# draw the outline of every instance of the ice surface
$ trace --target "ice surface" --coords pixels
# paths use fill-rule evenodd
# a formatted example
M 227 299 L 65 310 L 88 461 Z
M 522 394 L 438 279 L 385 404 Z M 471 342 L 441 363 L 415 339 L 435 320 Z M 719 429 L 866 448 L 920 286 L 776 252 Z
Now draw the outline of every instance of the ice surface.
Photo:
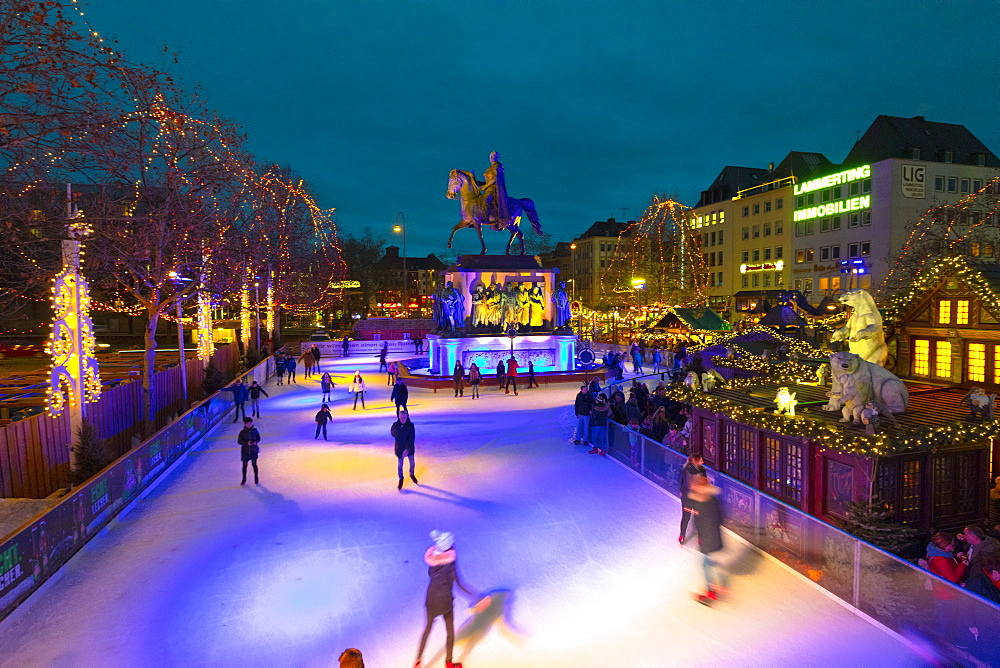
M 395 416 L 385 379 L 371 358 L 322 361 L 337 377 L 329 442 L 313 439 L 313 416 L 322 402 L 317 379 L 278 387 L 271 383 L 257 425 L 262 434 L 261 485 L 241 487 L 237 425 L 226 422 L 127 516 L 90 542 L 55 582 L 0 626 L 0 666 L 334 666 L 343 648 L 360 647 L 369 668 L 412 666 L 423 622 L 427 570 L 421 559 L 432 528 L 454 531 L 462 576 L 475 591 L 495 591 L 494 605 L 477 618 L 470 617 L 462 594 L 456 595 L 457 657 L 469 668 L 713 665 L 888 666 L 920 663 L 906 647 L 775 564 L 729 540 L 727 559 L 735 565 L 731 600 L 709 609 L 691 600 L 701 583 L 698 555 L 677 545 L 678 502 L 610 459 L 592 455 L 569 441 L 576 384 L 551 385 L 506 396 L 487 384 L 479 401 L 411 387 L 410 408 L 416 431 L 418 488 L 409 481 L 399 493 L 389 428 Z M 347 380 L 359 368 L 368 374 L 368 409 L 352 411 Z M 423 665 L 442 666 L 443 623 L 437 621 Z

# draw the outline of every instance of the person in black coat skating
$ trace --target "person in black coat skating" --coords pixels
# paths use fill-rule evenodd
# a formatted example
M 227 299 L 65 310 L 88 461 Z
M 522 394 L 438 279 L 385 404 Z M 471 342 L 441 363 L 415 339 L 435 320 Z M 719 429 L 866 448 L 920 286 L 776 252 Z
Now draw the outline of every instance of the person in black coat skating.
M 414 459 L 415 449 L 415 429 L 413 424 L 408 418 L 407 410 L 401 410 L 397 420 L 391 427 L 391 434 L 395 441 L 394 450 L 398 460 L 398 490 L 402 489 L 404 483 L 403 470 L 403 460 L 406 456 L 409 460 L 409 469 L 410 477 L 414 484 L 419 484 L 415 474 L 415 463 Z
M 395 385 L 393 387 L 390 399 L 395 403 L 397 419 L 401 410 L 407 410 L 408 393 L 408 388 L 404 383 L 402 377 L 397 377 Z
M 247 467 L 248 463 L 252 463 L 255 484 L 259 484 L 259 474 L 257 460 L 259 453 L 259 447 L 260 435 L 258 431 L 254 426 L 251 418 L 244 418 L 244 426 L 238 436 L 238 442 L 241 447 L 242 475 L 241 485 L 246 485 Z
M 707 603 L 716 600 L 727 591 L 727 575 L 715 562 L 712 555 L 723 549 L 722 531 L 723 511 L 718 495 L 722 492 L 719 488 L 710 484 L 705 476 L 696 475 L 691 478 L 686 509 L 692 514 L 698 538 L 699 548 L 703 555 L 703 566 L 707 592 L 698 596 L 698 601 Z
M 453 663 L 454 633 L 454 600 L 453 587 L 456 583 L 474 602 L 478 597 L 460 579 L 457 567 L 457 555 L 454 548 L 454 535 L 449 532 L 432 531 L 430 535 L 435 543 L 425 551 L 424 560 L 428 565 L 428 574 L 430 578 L 425 601 L 426 611 L 426 624 L 421 639 L 414 668 L 422 668 L 422 655 L 435 619 L 439 616 L 443 617 L 446 629 L 446 639 L 445 654 L 446 668 L 461 668 L 461 664 Z
M 686 540 L 687 530 L 688 524 L 691 518 L 691 514 L 688 508 L 688 495 L 691 479 L 695 476 L 706 476 L 707 473 L 701 453 L 696 453 L 689 456 L 685 465 L 680 474 L 680 493 L 682 508 L 682 514 L 680 528 L 679 540 L 680 544 L 684 544 Z
M 253 417 L 260 417 L 259 401 L 260 395 L 269 396 L 267 392 L 254 380 L 248 390 L 251 406 L 251 413 Z
M 327 423 L 332 420 L 332 414 L 329 407 L 326 403 L 323 403 L 320 410 L 317 413 L 315 417 L 316 427 L 316 431 L 314 439 L 318 439 L 321 430 L 323 434 L 324 440 L 327 440 Z

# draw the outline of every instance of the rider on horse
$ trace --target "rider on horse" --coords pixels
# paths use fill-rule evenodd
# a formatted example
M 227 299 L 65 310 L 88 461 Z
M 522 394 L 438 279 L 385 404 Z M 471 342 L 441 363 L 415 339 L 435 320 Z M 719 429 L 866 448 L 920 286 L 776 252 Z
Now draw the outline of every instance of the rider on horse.
M 510 215 L 507 205 L 507 195 L 503 165 L 499 161 L 499 155 L 495 151 L 490 154 L 491 164 L 484 172 L 485 183 L 481 190 L 485 198 L 488 219 L 494 229 L 501 230 L 506 227 L 510 219 Z

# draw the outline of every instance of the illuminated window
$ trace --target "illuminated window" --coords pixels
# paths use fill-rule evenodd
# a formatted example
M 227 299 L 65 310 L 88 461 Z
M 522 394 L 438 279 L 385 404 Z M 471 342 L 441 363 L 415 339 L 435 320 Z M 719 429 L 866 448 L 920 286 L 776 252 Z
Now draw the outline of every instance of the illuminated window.
M 985 382 L 986 376 L 986 345 L 979 343 L 970 343 L 968 346 L 968 356 L 967 379 L 972 382 Z
M 940 378 L 951 378 L 951 350 L 952 344 L 947 341 L 937 341 L 935 348 L 935 375 Z
M 951 324 L 951 302 L 948 300 L 942 300 L 939 302 L 938 319 L 939 324 Z
M 914 340 L 913 374 L 925 376 L 929 375 L 929 340 Z M 1000 350 L 997 354 L 1000 355 Z
M 993 349 L 994 353 L 993 372 L 993 384 L 1000 384 L 1000 345 L 994 345 Z
M 957 300 L 956 317 L 956 325 L 964 325 L 969 324 L 969 300 Z

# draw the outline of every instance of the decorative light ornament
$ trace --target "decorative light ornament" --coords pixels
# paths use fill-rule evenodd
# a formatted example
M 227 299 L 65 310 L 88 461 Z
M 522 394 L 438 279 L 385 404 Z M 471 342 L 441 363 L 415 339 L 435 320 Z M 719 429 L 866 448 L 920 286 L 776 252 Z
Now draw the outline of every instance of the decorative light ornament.
M 250 298 L 248 285 L 244 284 L 241 289 L 240 300 L 241 339 L 244 351 L 248 350 L 250 339 L 251 320 L 250 313 Z
M 52 290 L 52 300 L 54 315 L 51 338 L 46 351 L 52 356 L 49 383 L 46 393 L 47 413 L 56 418 L 68 407 L 71 417 L 71 429 L 75 432 L 82 422 L 85 404 L 96 402 L 101 395 L 101 385 L 96 355 L 96 341 L 89 312 L 91 305 L 87 281 L 80 272 L 81 239 L 93 231 L 72 201 L 71 185 L 67 184 L 67 217 L 69 238 L 62 242 L 63 268 L 55 278 Z

